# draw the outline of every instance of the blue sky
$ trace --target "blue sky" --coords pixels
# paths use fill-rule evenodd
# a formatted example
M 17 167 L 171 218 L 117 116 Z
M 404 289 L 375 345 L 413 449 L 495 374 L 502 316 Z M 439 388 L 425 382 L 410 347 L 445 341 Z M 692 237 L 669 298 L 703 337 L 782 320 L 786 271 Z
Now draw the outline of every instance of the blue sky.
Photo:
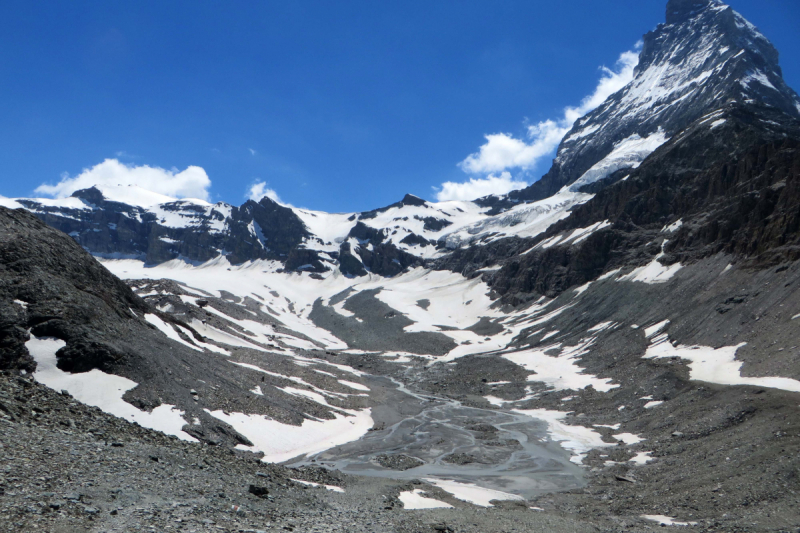
M 241 204 L 254 184 L 263 183 L 290 204 L 328 211 L 361 211 L 394 202 L 408 191 L 431 200 L 443 182 L 463 182 L 470 177 L 458 164 L 477 151 L 489 133 L 504 132 L 523 137 L 527 125 L 562 116 L 565 106 L 576 106 L 596 89 L 603 65 L 610 67 L 664 16 L 665 1 L 620 0 L 606 3 L 594 0 L 477 2 L 466 1 L 320 2 L 4 2 L 0 10 L 0 118 L 0 196 L 29 196 L 42 183 L 53 183 L 112 158 L 130 167 L 143 165 L 205 173 L 210 180 L 209 199 Z M 793 0 L 730 0 L 730 4 L 758 27 L 779 48 L 784 76 L 790 86 L 800 89 L 800 3 Z M 547 157 L 515 179 L 532 182 L 547 170 L 551 158 Z

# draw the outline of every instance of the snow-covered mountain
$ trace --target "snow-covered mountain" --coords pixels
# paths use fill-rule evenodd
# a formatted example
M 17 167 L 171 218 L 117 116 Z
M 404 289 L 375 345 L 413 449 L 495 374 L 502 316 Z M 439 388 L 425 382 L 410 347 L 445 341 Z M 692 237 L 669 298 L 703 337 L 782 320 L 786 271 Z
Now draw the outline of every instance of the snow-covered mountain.
M 393 205 L 361 213 L 326 213 L 281 205 L 266 197 L 257 202 L 251 200 L 238 207 L 221 202 L 214 204 L 194 199 L 176 199 L 154 194 L 134 186 L 95 186 L 63 199 L 0 199 L 0 205 L 10 208 L 24 208 L 71 236 L 86 249 L 99 257 L 140 259 L 152 265 L 177 258 L 197 264 L 222 256 L 235 265 L 254 260 L 267 259 L 283 262 L 285 270 L 323 272 L 338 268 L 350 275 L 362 275 L 371 272 L 390 276 L 446 254 L 453 249 L 474 242 L 488 242 L 506 236 L 534 237 L 555 221 L 567 215 L 570 208 L 587 200 L 591 195 L 567 191 L 548 199 L 515 207 L 499 215 L 486 214 L 490 209 L 468 201 L 431 203 L 409 194 Z
M 645 35 L 633 81 L 576 123 L 560 144 L 551 171 L 530 187 L 503 197 L 489 197 L 470 202 L 429 203 L 409 194 L 396 204 L 362 213 L 333 214 L 283 206 L 267 198 L 238 206 L 187 199 L 177 200 L 132 187 L 103 187 L 79 191 L 62 200 L 27 199 L 3 200 L 3 206 L 27 208 L 51 225 L 69 234 L 88 251 L 107 257 L 136 257 L 152 264 L 178 258 L 199 263 L 224 255 L 233 265 L 259 259 L 274 259 L 285 263 L 285 269 L 322 272 L 338 267 L 348 274 L 359 275 L 370 272 L 391 276 L 471 243 L 487 243 L 506 236 L 534 237 L 592 196 L 592 184 L 614 175 L 620 180 L 659 147 L 705 117 L 713 128 L 724 123 L 724 109 L 736 105 L 781 112 L 791 119 L 800 119 L 800 97 L 783 82 L 776 49 L 754 26 L 719 0 L 671 0 L 667 6 L 667 21 Z
M 753 26 L 718 0 L 669 0 L 666 23 L 646 35 L 633 81 L 576 124 L 563 140 L 551 172 L 527 190 L 468 202 L 431 203 L 411 195 L 392 205 L 362 213 L 329 214 L 281 205 L 267 198 L 237 206 L 168 198 L 132 187 L 95 187 L 61 200 L 0 199 L 0 353 L 0 367 L 31 372 L 36 380 L 113 414 L 186 440 L 226 446 L 247 459 L 315 464 L 369 477 L 368 491 L 378 476 L 395 480 L 382 501 L 450 506 L 495 505 L 504 510 L 536 508 L 576 513 L 613 531 L 651 517 L 678 522 L 702 521 L 713 530 L 737 530 L 761 512 L 778 531 L 796 525 L 795 505 L 800 383 L 800 115 L 796 94 L 782 82 L 775 49 Z
M 550 196 L 567 184 L 575 190 L 604 178 L 619 170 L 635 168 L 654 150 L 701 118 L 732 104 L 773 108 L 795 119 L 800 118 L 800 97 L 783 80 L 776 49 L 758 29 L 730 7 L 719 0 L 669 0 L 666 11 L 666 22 L 645 35 L 632 81 L 598 107 L 576 122 L 560 144 L 552 168 L 542 179 L 526 189 L 509 194 L 509 201 L 530 201 Z

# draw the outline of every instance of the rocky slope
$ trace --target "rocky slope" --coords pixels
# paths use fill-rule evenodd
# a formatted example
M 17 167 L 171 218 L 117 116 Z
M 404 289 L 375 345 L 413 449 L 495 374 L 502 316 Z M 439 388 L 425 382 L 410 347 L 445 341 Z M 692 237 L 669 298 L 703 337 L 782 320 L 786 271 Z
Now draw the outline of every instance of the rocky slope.
M 226 312 L 240 318 L 245 313 L 270 332 L 259 339 L 244 335 L 239 344 L 259 354 L 264 350 L 285 351 L 291 342 L 315 348 L 303 335 L 284 327 L 274 316 L 245 309 L 257 307 L 254 300 L 216 298 L 199 294 L 205 308 L 217 311 L 217 316 L 192 304 L 193 312 L 186 313 L 180 295 L 197 294 L 174 282 L 137 284 L 141 294 L 159 294 L 158 289 L 169 288 L 172 299 L 149 296 L 146 302 L 61 231 L 53 230 L 27 211 L 0 208 L 0 248 L 2 331 L 0 369 L 45 372 L 39 379 L 84 391 L 80 399 L 92 405 L 112 400 L 108 397 L 93 394 L 91 388 L 120 387 L 114 413 L 147 426 L 166 430 L 155 412 L 174 416 L 173 433 L 182 435 L 185 439 L 232 445 L 250 442 L 224 422 L 209 415 L 208 411 L 236 409 L 267 414 L 278 420 L 299 423 L 307 417 L 333 418 L 330 409 L 284 392 L 279 388 L 292 381 L 278 373 L 283 367 L 295 368 L 291 362 L 277 361 L 269 366 L 275 372 L 269 379 L 251 380 L 268 394 L 260 397 L 242 393 L 242 372 L 225 361 L 228 352 L 219 346 L 219 338 L 230 343 L 242 326 L 225 323 Z M 350 388 L 318 374 L 300 371 L 293 372 L 338 393 L 336 406 L 359 405 L 359 400 L 347 398 Z M 38 365 L 30 353 L 43 346 L 40 339 L 53 339 L 53 367 Z M 140 411 L 126 411 L 123 400 Z M 198 329 L 217 338 L 207 338 Z
M 608 184 L 587 202 L 575 208 L 569 217 L 550 226 L 546 231 L 531 239 L 504 241 L 462 249 L 438 261 L 439 267 L 469 274 L 491 265 L 503 267 L 482 275 L 495 291 L 515 301 L 543 294 L 550 296 L 597 278 L 607 271 L 632 266 L 637 267 L 657 260 L 660 265 L 685 264 L 722 252 L 745 259 L 750 266 L 768 266 L 797 259 L 800 234 L 800 193 L 799 168 L 800 124 L 770 109 L 731 105 L 698 120 L 621 179 Z M 569 235 L 593 227 L 592 233 L 578 242 Z
M 24 345 L 29 339 L 28 330 L 39 336 L 55 336 L 69 342 L 70 348 L 60 354 L 60 367 L 67 371 L 85 371 L 95 367 L 110 370 L 124 357 L 138 357 L 138 349 L 125 345 L 148 330 L 147 326 L 136 319 L 135 311 L 143 314 L 152 310 L 122 282 L 110 273 L 66 235 L 50 228 L 25 211 L 11 211 L 0 207 L 0 263 L 3 269 L 2 302 L 3 335 L 2 368 L 31 370 L 35 367 Z

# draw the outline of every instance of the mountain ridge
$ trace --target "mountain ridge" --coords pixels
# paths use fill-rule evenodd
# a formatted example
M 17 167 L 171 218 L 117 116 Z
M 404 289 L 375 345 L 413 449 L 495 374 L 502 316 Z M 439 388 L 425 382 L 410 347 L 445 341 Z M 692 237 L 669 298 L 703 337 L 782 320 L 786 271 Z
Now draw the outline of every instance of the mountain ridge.
M 619 180 L 643 163 L 652 152 L 704 116 L 731 105 L 761 106 L 768 121 L 800 119 L 800 97 L 782 81 L 777 49 L 750 23 L 719 0 L 673 1 L 667 4 L 667 21 L 645 35 L 633 81 L 575 123 L 559 145 L 551 170 L 531 186 L 500 197 L 494 195 L 469 202 L 430 203 L 410 194 L 388 206 L 359 213 L 329 214 L 284 206 L 267 198 L 237 206 L 184 199 L 165 202 L 137 193 L 140 205 L 128 205 L 118 202 L 125 197 L 125 188 L 76 191 L 72 197 L 87 203 L 83 207 L 65 199 L 61 208 L 58 201 L 8 200 L 5 205 L 19 205 L 34 211 L 49 224 L 73 236 L 87 250 L 106 257 L 140 257 L 152 265 L 177 258 L 198 264 L 223 254 L 234 264 L 263 259 L 280 261 L 289 272 L 304 268 L 319 274 L 339 267 L 349 275 L 362 276 L 369 272 L 391 276 L 415 266 L 440 260 L 452 250 L 513 235 L 532 238 L 546 229 L 546 217 L 565 217 L 570 209 L 586 201 L 614 176 Z M 530 209 L 525 206 L 560 195 L 563 200 Z

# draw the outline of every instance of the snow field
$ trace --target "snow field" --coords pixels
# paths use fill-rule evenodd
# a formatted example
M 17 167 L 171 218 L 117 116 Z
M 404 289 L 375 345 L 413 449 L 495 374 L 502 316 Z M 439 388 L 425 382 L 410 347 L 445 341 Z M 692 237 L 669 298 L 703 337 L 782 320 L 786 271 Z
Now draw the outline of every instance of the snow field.
M 314 340 L 327 349 L 346 349 L 347 345 L 326 330 L 317 327 L 307 318 L 317 298 L 328 298 L 351 286 L 353 281 L 336 272 L 329 275 L 324 281 L 312 280 L 307 273 L 285 274 L 275 272 L 282 265 L 272 261 L 255 261 L 233 266 L 223 256 L 198 266 L 194 266 L 179 260 L 174 260 L 152 267 L 145 267 L 143 262 L 135 260 L 100 260 L 104 266 L 123 279 L 172 279 L 186 286 L 202 288 L 218 297 L 223 290 L 242 298 L 255 294 L 262 298 L 265 312 L 267 306 L 277 314 L 276 319 L 289 329 L 303 336 Z M 222 314 L 225 319 L 240 323 L 244 328 L 257 334 L 281 336 L 255 321 L 238 321 Z M 315 344 L 302 338 L 283 336 L 282 340 L 298 348 L 317 348 Z M 216 311 L 209 306 L 205 308 L 212 313 Z
M 451 229 L 443 238 L 448 249 L 456 248 L 469 242 L 486 238 L 487 243 L 507 236 L 514 235 L 521 237 L 533 237 L 542 233 L 551 225 L 568 216 L 570 208 L 584 203 L 594 196 L 590 194 L 580 193 L 563 189 L 551 197 L 535 202 L 515 206 L 503 213 L 489 217 L 458 229 Z
M 741 376 L 741 367 L 743 363 L 735 360 L 736 351 L 746 344 L 744 342 L 735 346 L 726 346 L 715 349 L 707 346 L 673 346 L 669 341 L 668 334 L 661 334 L 653 338 L 643 357 L 647 359 L 676 357 L 690 361 L 690 379 L 724 385 L 753 385 L 780 389 L 793 392 L 800 392 L 800 381 L 794 379 L 781 377 L 749 377 Z
M 398 498 L 403 504 L 404 509 L 411 510 L 442 508 L 452 508 L 453 506 L 435 499 L 422 496 L 425 492 L 421 489 L 416 489 L 412 491 L 404 491 L 399 494 Z
M 475 484 L 450 480 L 435 478 L 424 478 L 425 481 L 451 494 L 456 498 L 483 507 L 492 507 L 491 500 L 515 500 L 524 501 L 524 497 L 496 490 L 480 487 Z
M 348 416 L 335 412 L 333 420 L 304 420 L 301 426 L 280 423 L 263 415 L 239 413 L 226 413 L 220 410 L 213 411 L 205 410 L 208 414 L 230 425 L 237 431 L 253 442 L 253 446 L 238 445 L 237 449 L 264 453 L 263 462 L 280 463 L 299 456 L 309 456 L 360 438 L 374 425 L 370 408 L 359 411 L 347 411 Z
M 175 409 L 173 405 L 163 404 L 155 408 L 151 412 L 141 411 L 122 399 L 124 394 L 138 385 L 135 381 L 123 377 L 105 373 L 97 369 L 86 372 L 73 374 L 60 370 L 57 366 L 56 352 L 67 343 L 58 339 L 40 338 L 31 335 L 31 339 L 25 344 L 37 364 L 37 369 L 33 376 L 37 381 L 57 391 L 65 390 L 82 403 L 99 408 L 105 412 L 132 422 L 137 422 L 142 426 L 176 436 L 184 441 L 198 442 L 195 438 L 181 430 L 187 423 L 183 416 L 185 412 Z
M 600 392 L 606 392 L 619 386 L 607 378 L 599 378 L 593 375 L 584 373 L 584 369 L 577 364 L 577 359 L 588 352 L 595 339 L 594 337 L 583 341 L 576 346 L 564 347 L 559 343 L 539 348 L 501 354 L 503 358 L 515 363 L 529 371 L 536 372 L 528 377 L 528 381 L 545 383 L 555 390 L 580 390 L 590 385 Z M 557 349 L 562 352 L 557 356 L 548 356 L 545 352 Z

